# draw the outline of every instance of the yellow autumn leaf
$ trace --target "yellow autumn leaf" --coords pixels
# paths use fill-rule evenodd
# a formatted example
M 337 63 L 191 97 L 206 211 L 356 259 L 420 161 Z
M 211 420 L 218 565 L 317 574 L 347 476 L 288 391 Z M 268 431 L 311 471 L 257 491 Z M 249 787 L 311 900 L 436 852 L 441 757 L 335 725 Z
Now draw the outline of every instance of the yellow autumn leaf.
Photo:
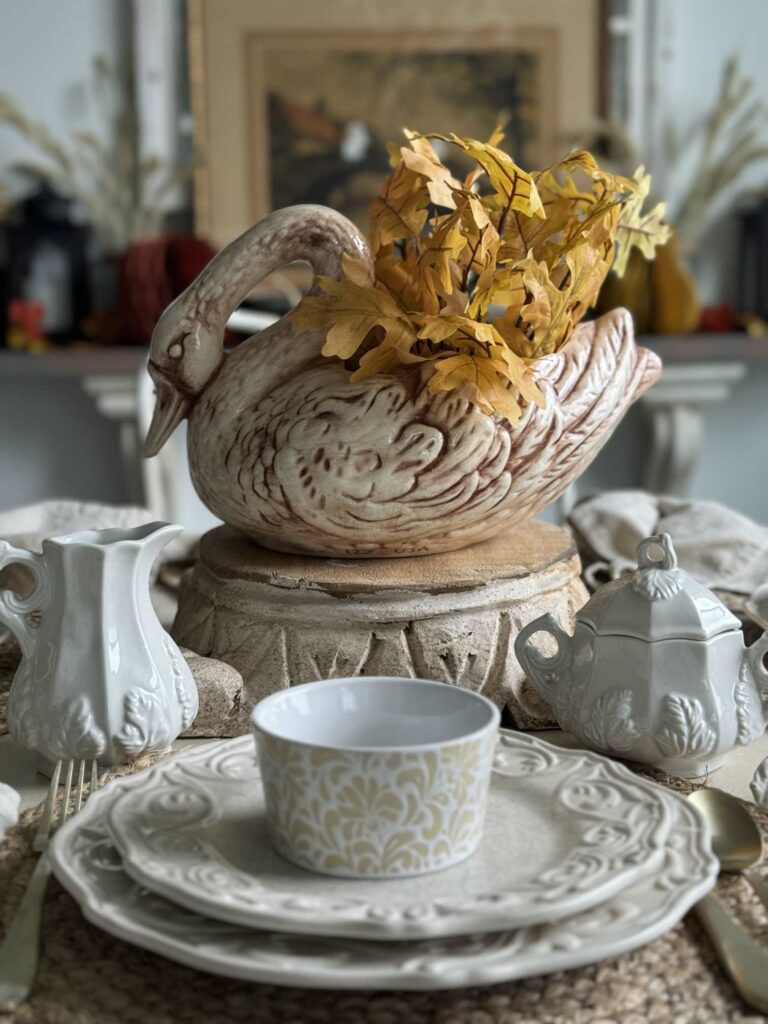
M 507 307 L 514 306 L 519 310 L 525 299 L 525 290 L 522 279 L 523 273 L 522 267 L 517 264 L 511 267 L 496 267 L 492 265 L 479 276 L 469 308 L 469 314 L 474 317 L 484 317 L 487 313 L 488 307 L 492 304 L 500 304 Z
M 536 404 L 543 409 L 546 404 L 545 399 L 535 380 L 529 364 L 508 346 L 504 344 L 493 348 L 494 357 L 503 362 L 506 368 L 505 375 L 526 401 Z
M 519 345 L 519 354 L 527 358 L 534 358 L 554 352 L 568 340 L 575 326 L 594 302 L 610 265 L 607 259 L 601 258 L 588 239 L 584 239 L 566 253 L 564 259 L 566 271 L 560 282 L 553 280 L 550 269 L 544 261 L 538 262 L 531 257 L 524 262 L 523 282 L 529 299 L 519 311 L 519 332 L 515 336 L 513 344 Z
M 480 196 L 469 190 L 457 194 L 457 207 L 460 211 L 462 223 L 468 233 L 480 233 L 485 229 L 492 226 L 490 218 Z
M 389 164 L 393 169 L 396 168 L 401 161 L 401 144 L 391 141 L 389 141 L 385 144 L 389 159 Z
M 442 309 L 429 310 L 425 308 L 423 312 L 440 312 L 446 315 L 458 315 L 462 316 L 466 315 L 469 303 L 469 297 L 468 292 L 461 289 L 461 287 L 455 287 L 450 294 L 445 294 L 439 297 L 442 304 Z
M 415 318 L 419 328 L 417 335 L 419 339 L 427 339 L 433 342 L 442 342 L 459 334 L 465 337 L 484 344 L 490 344 L 499 340 L 492 324 L 478 321 L 466 316 L 449 314 L 434 316 L 419 316 Z
M 440 314 L 436 317 L 420 317 L 417 350 L 422 351 L 421 342 L 427 341 L 431 347 L 444 345 L 446 350 L 452 350 L 478 359 L 492 359 L 498 364 L 497 369 L 527 400 L 543 404 L 543 398 L 525 361 L 509 348 L 495 324 L 480 322 L 466 316 Z
M 494 326 L 503 339 L 508 350 L 519 358 L 527 358 L 526 353 L 529 349 L 529 339 L 525 333 L 526 328 L 520 317 L 520 305 L 516 306 L 509 306 L 502 315 L 494 320 Z
M 519 395 L 506 375 L 506 364 L 500 360 L 464 354 L 442 356 L 436 360 L 434 370 L 428 381 L 429 392 L 436 394 L 443 391 L 465 388 L 471 401 L 488 414 L 495 412 L 509 420 L 512 426 L 519 421 L 521 414 Z
M 531 332 L 531 351 L 525 355 L 543 355 L 555 350 L 558 341 L 564 340 L 569 323 L 565 314 L 568 302 L 568 293 L 557 288 L 551 280 L 548 267 L 544 262 L 538 263 L 532 259 L 526 265 L 522 280 L 531 299 L 521 308 L 520 317 Z
M 341 266 L 344 278 L 360 286 L 373 285 L 375 279 L 374 272 L 371 268 L 368 260 L 347 251 L 343 251 L 341 258 Z
M 321 276 L 317 281 L 325 296 L 306 296 L 290 316 L 300 326 L 311 328 L 328 327 L 326 338 L 322 351 L 323 355 L 347 359 L 354 355 L 374 328 L 380 327 L 391 345 L 407 354 L 416 338 L 416 331 L 406 313 L 383 287 L 363 286 L 348 280 L 340 281 Z
M 497 260 L 500 241 L 498 233 L 490 218 L 488 211 L 478 195 L 472 192 L 465 192 L 457 200 L 457 209 L 460 215 L 461 226 L 466 242 L 466 247 L 461 256 L 465 269 L 464 282 L 466 284 L 469 272 L 480 274 Z
M 401 162 L 386 179 L 379 194 L 371 205 L 370 215 L 371 231 L 371 245 L 374 253 L 378 253 L 383 247 L 395 241 L 420 235 L 427 218 L 429 195 L 422 178 L 411 171 Z
M 432 234 L 423 240 L 423 250 L 418 259 L 424 273 L 434 273 L 438 287 L 447 296 L 453 291 L 454 283 L 451 271 L 453 263 L 466 247 L 466 240 L 462 230 L 459 213 L 454 213 L 438 221 Z
M 495 147 L 499 147 L 505 136 L 502 123 L 499 121 L 485 144 Z M 471 190 L 476 182 L 484 172 L 482 166 L 478 165 L 465 176 L 464 186 L 466 190 Z
M 394 372 L 401 366 L 417 362 L 425 361 L 425 358 L 410 352 L 405 354 L 399 349 L 392 345 L 385 339 L 365 353 L 360 359 L 358 368 L 351 374 L 350 379 L 353 383 L 367 379 L 375 375 Z
M 580 222 L 562 242 L 547 243 L 544 250 L 544 260 L 550 268 L 550 276 L 557 287 L 561 288 L 571 274 L 565 256 L 579 249 L 580 268 L 583 272 L 578 298 L 584 299 L 588 306 L 593 304 L 601 286 L 611 267 L 614 257 L 614 241 L 621 211 L 621 205 L 614 202 L 598 204 L 584 221 Z M 588 269 L 590 273 L 589 279 L 585 274 Z
M 412 148 L 400 147 L 400 157 L 407 168 L 425 179 L 430 198 L 435 205 L 455 209 L 454 191 L 462 190 L 462 185 L 442 163 L 428 139 L 405 128 L 404 133 Z
M 544 221 L 521 218 L 507 219 L 498 256 L 500 262 L 524 260 L 531 251 L 536 260 L 543 259 L 552 266 L 557 260 L 557 246 L 569 242 L 584 230 L 585 222 L 599 217 L 612 207 L 621 205 L 621 196 L 627 197 L 637 189 L 637 183 L 622 176 L 603 171 L 588 151 L 574 151 L 544 170 L 533 174 L 533 179 L 542 201 L 546 217 Z M 574 180 L 573 174 L 579 172 L 588 180 L 589 185 L 581 189 Z
M 387 253 L 377 258 L 375 262 L 375 274 L 378 281 L 385 285 L 388 291 L 393 294 L 405 310 L 420 310 L 424 299 L 424 287 L 417 258 L 413 246 L 407 244 L 405 254 Z M 437 298 L 435 294 L 433 313 L 438 311 Z
M 577 150 L 570 153 L 534 176 L 538 188 L 552 194 L 560 194 L 572 199 L 576 197 L 586 201 L 596 201 L 602 199 L 605 193 L 613 195 L 624 193 L 634 193 L 638 187 L 637 180 L 602 169 L 592 154 L 585 150 Z M 572 177 L 573 173 L 580 172 L 600 186 L 597 193 L 578 189 Z
M 629 255 L 636 246 L 647 259 L 653 259 L 656 247 L 665 243 L 670 239 L 671 228 L 663 222 L 666 204 L 660 202 L 649 211 L 644 213 L 642 208 L 650 190 L 651 176 L 644 173 L 644 168 L 640 166 L 633 177 L 638 186 L 637 190 L 622 207 L 616 238 L 616 254 L 613 267 L 618 276 L 622 276 L 626 270 Z
M 431 139 L 438 139 L 455 144 L 476 160 L 486 173 L 501 206 L 501 217 L 505 218 L 508 211 L 516 211 L 530 217 L 545 217 L 544 209 L 532 176 L 521 168 L 505 153 L 494 145 L 469 138 L 462 138 L 452 133 L 448 136 L 435 134 L 427 135 Z
M 487 141 L 487 144 L 491 146 L 498 147 L 505 138 L 504 123 L 502 120 L 498 120 L 491 135 Z

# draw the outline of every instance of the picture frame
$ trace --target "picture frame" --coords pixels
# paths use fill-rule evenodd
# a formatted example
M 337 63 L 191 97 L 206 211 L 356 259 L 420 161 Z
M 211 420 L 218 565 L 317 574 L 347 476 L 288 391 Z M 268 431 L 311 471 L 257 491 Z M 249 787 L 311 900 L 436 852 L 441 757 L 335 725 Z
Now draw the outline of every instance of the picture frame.
M 472 10 L 454 0 L 424 0 L 417 6 L 409 0 L 388 0 L 387 4 L 361 5 L 355 0 L 285 0 L 278 6 L 266 0 L 187 0 L 188 42 L 187 52 L 196 162 L 194 177 L 194 217 L 196 233 L 219 246 L 227 243 L 262 217 L 275 204 L 270 176 L 276 159 L 270 148 L 269 119 L 264 113 L 272 80 L 268 64 L 271 54 L 311 54 L 317 71 L 317 54 L 337 52 L 369 54 L 376 61 L 388 52 L 404 59 L 419 53 L 449 56 L 464 53 L 534 53 L 541 64 L 537 145 L 530 151 L 531 167 L 543 164 L 572 147 L 576 139 L 590 130 L 599 111 L 600 51 L 600 0 L 537 0 L 535 11 L 523 0 L 479 0 Z M 476 131 L 462 121 L 423 124 L 404 110 L 400 125 L 417 130 L 455 131 L 481 137 L 489 130 L 490 116 L 483 117 Z M 386 170 L 369 178 L 370 203 Z M 381 130 L 381 143 L 398 138 Z M 427 92 L 430 85 L 419 83 L 418 92 Z M 359 198 L 358 220 L 364 202 Z
M 248 42 L 251 208 L 256 219 L 276 208 L 306 202 L 332 206 L 367 230 L 367 208 L 390 168 L 386 143 L 404 141 L 403 129 L 488 138 L 498 122 L 505 125 L 505 147 L 522 166 L 541 166 L 556 156 L 558 68 L 558 35 L 553 29 L 533 29 L 514 32 L 413 32 L 405 39 L 396 32 L 249 33 Z M 462 154 L 455 152 L 444 155 L 461 163 Z

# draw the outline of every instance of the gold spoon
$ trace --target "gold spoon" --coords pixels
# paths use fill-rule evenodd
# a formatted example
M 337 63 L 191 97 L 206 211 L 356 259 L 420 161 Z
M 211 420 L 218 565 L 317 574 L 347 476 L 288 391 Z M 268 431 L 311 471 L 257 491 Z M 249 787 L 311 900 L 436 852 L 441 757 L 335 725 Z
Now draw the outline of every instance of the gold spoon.
M 750 870 L 762 860 L 763 852 L 762 838 L 755 821 L 739 800 L 723 791 L 712 788 L 705 788 L 691 794 L 689 799 L 703 815 L 711 830 L 713 851 L 720 862 L 721 870 L 727 872 L 738 872 L 744 875 L 764 904 L 768 908 L 768 884 L 757 872 Z
M 713 895 L 706 895 L 693 908 L 718 953 L 721 962 L 743 999 L 757 1009 L 768 1013 L 768 946 L 762 946 L 730 915 Z M 706 821 L 711 831 L 713 851 L 719 860 L 723 871 L 743 873 L 763 901 L 768 907 L 768 886 L 758 874 L 751 870 L 762 859 L 762 842 L 760 833 L 753 819 L 737 799 L 717 789 L 703 789 L 689 795 L 688 799 L 695 805 Z

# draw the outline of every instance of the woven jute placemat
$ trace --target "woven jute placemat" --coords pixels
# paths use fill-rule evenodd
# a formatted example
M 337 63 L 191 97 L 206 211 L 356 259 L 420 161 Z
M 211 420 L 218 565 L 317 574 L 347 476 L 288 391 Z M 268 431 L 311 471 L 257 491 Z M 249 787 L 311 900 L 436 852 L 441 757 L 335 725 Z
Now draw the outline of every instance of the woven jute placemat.
M 0 1015 L 2 1024 L 227 1024 L 238 1022 L 297 1024 L 650 1024 L 741 1024 L 768 1020 L 743 1005 L 722 972 L 706 938 L 690 916 L 657 940 L 634 952 L 584 968 L 491 987 L 432 993 L 398 993 L 315 991 L 243 983 L 194 971 L 111 937 L 85 921 L 75 901 L 52 879 L 49 885 L 43 914 L 41 963 L 32 999 L 13 1014 Z M 0 846 L 0 922 L 6 930 L 36 861 L 31 842 L 41 809 L 28 810 Z M 768 917 L 744 878 L 724 877 L 716 890 L 734 914 L 768 946 Z M 147 758 L 132 767 L 110 771 L 107 780 L 140 770 L 156 759 Z M 768 842 L 768 812 L 749 806 Z
M 110 936 L 86 922 L 75 902 L 53 878 L 49 884 L 44 911 L 40 970 L 31 1000 L 13 1014 L 0 1014 L 0 1024 L 235 1024 L 239 1022 L 294 1024 L 651 1024 L 744 1024 L 768 1020 L 744 1006 L 721 971 L 708 941 L 690 916 L 659 939 L 634 952 L 584 968 L 491 987 L 436 993 L 394 993 L 315 991 L 250 984 L 203 974 L 139 949 Z M 28 811 L 0 845 L 0 925 L 5 933 L 36 862 L 31 842 L 42 808 Z M 746 882 L 738 877 L 723 877 L 716 890 L 734 914 L 768 945 L 768 916 Z M 6 732 L 4 703 L 20 654 L 14 641 L 0 642 L 0 734 Z M 105 781 L 141 770 L 157 758 L 146 758 L 133 765 L 108 772 Z M 768 844 L 768 812 L 749 806 Z M 687 783 L 645 773 L 684 793 L 695 787 Z

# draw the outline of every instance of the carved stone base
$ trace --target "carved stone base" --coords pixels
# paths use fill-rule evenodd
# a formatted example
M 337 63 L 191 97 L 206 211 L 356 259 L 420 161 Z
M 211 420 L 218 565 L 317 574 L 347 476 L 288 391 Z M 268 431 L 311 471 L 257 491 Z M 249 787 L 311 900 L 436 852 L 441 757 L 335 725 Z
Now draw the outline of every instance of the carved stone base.
M 346 560 L 289 555 L 263 549 L 231 527 L 220 527 L 205 535 L 200 545 L 200 560 L 181 590 L 179 608 L 172 632 L 177 642 L 201 655 L 227 662 L 242 674 L 246 691 L 240 712 L 271 692 L 292 685 L 333 676 L 394 675 L 441 680 L 482 692 L 501 707 L 508 706 L 517 725 L 532 728 L 554 723 L 548 709 L 526 684 L 512 647 L 519 629 L 536 617 L 550 611 L 567 630 L 572 630 L 575 612 L 588 598 L 579 576 L 580 563 L 570 534 L 557 527 L 534 520 L 493 539 L 459 551 L 421 557 L 373 560 Z

